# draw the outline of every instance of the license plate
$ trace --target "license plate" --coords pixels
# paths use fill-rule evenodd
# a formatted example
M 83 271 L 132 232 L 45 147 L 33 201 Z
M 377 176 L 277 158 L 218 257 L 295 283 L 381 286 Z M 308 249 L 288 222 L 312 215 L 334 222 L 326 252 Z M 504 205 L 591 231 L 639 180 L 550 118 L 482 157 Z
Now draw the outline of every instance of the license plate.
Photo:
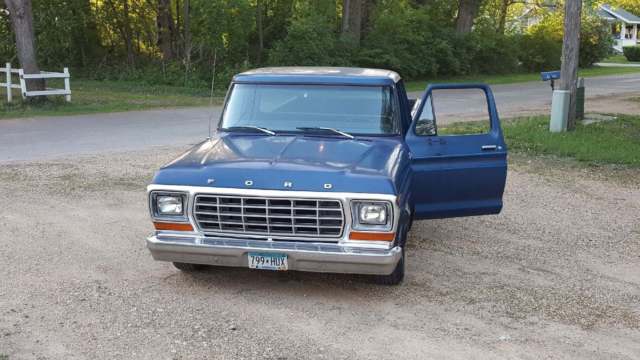
M 248 264 L 249 268 L 256 269 L 267 270 L 284 271 L 288 270 L 287 254 L 271 253 L 248 253 Z

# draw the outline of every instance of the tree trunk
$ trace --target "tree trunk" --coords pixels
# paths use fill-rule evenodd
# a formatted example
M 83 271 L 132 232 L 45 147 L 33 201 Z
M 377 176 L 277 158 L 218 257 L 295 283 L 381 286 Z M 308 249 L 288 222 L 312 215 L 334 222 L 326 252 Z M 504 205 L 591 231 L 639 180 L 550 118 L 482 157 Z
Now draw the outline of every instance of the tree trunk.
M 376 0 L 364 0 L 364 3 L 362 9 L 361 32 L 361 39 L 364 39 L 368 33 L 371 27 L 371 18 L 376 5 Z
M 174 31 L 173 27 L 174 27 L 171 11 L 171 0 L 158 0 L 157 31 L 158 29 L 158 44 L 161 49 L 163 61 L 171 60 L 174 58 L 174 54 L 172 44 L 172 36 Z
M 582 0 L 566 0 L 565 4 L 564 25 L 564 33 L 562 53 L 560 88 L 562 90 L 569 90 L 570 94 L 569 111 L 567 121 L 567 129 L 572 131 L 575 127 L 576 119 L 576 102 L 577 80 L 577 75 L 579 60 L 581 17 Z
M 478 12 L 481 0 L 459 0 L 459 5 L 458 14 L 456 20 L 456 33 L 467 33 L 471 31 L 475 18 Z
M 264 9 L 262 0 L 257 0 L 256 5 L 256 24 L 258 36 L 258 43 L 257 64 L 261 64 L 262 60 L 262 56 L 264 49 L 264 38 L 263 19 L 263 15 Z
M 127 55 L 127 61 L 129 65 L 134 65 L 135 59 L 133 44 L 131 24 L 130 21 L 129 0 L 123 0 L 123 15 L 122 26 L 126 49 Z
M 182 44 L 180 40 L 181 36 L 180 35 L 180 0 L 176 0 L 176 19 L 175 38 L 174 38 L 176 43 L 175 52 L 176 57 L 180 57 L 180 51 L 182 47 Z
M 512 0 L 502 0 L 500 5 L 499 16 L 498 24 L 496 33 L 500 34 L 504 34 L 505 30 L 506 20 L 507 15 L 509 6 L 512 4 Z
M 4 0 L 9 11 L 13 30 L 15 35 L 17 54 L 20 65 L 26 74 L 39 74 L 40 70 L 37 64 L 35 35 L 33 25 L 33 17 L 31 0 Z M 27 87 L 29 91 L 45 90 L 45 83 L 43 79 L 27 80 Z
M 190 68 L 192 46 L 191 42 L 190 21 L 190 0 L 184 0 L 183 22 L 184 40 L 184 51 L 185 67 L 188 72 Z
M 350 38 L 354 41 L 356 45 L 360 44 L 362 33 L 362 28 L 363 10 L 366 0 L 343 0 L 342 35 Z

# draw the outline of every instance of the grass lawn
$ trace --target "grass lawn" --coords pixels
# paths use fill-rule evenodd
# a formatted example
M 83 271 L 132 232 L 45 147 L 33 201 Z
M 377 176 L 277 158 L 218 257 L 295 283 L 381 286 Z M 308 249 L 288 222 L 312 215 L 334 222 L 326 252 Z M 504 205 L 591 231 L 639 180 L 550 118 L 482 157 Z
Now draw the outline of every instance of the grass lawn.
M 143 85 L 131 82 L 99 81 L 76 79 L 71 79 L 72 103 L 66 103 L 63 96 L 51 96 L 47 102 L 35 105 L 22 101 L 19 91 L 15 89 L 13 93 L 14 100 L 10 105 L 6 101 L 6 92 L 4 88 L 0 89 L 0 119 L 9 118 L 54 115 L 69 115 L 74 114 L 139 110 L 162 107 L 205 106 L 209 104 L 209 91 L 205 89 L 196 89 L 166 86 L 157 86 Z M 214 103 L 220 103 L 222 94 L 217 93 Z M 56 87 L 62 87 L 61 84 L 52 83 L 47 86 Z
M 510 151 L 532 155 L 551 155 L 570 158 L 590 164 L 613 164 L 624 165 L 636 168 L 640 167 L 640 116 L 629 116 L 621 115 L 615 120 L 596 123 L 588 125 L 579 124 L 574 131 L 562 133 L 552 133 L 548 132 L 549 122 L 549 116 L 541 116 L 515 119 L 503 121 L 504 136 Z M 454 133 L 466 133 L 475 132 L 474 127 L 484 126 L 479 122 L 454 123 L 444 128 L 439 128 L 439 132 Z
M 441 78 L 427 80 L 407 81 L 405 85 L 408 91 L 424 91 L 428 83 L 461 82 L 479 82 L 493 85 L 498 84 L 508 84 L 532 81 L 540 81 L 540 72 L 535 73 L 523 73 L 499 75 L 479 75 L 459 77 Z M 640 73 L 640 68 L 636 67 L 599 67 L 596 66 L 579 70 L 579 76 L 584 77 L 590 77 L 612 75 L 618 75 L 632 73 Z
M 62 96 L 51 96 L 48 101 L 35 105 L 21 100 L 19 92 L 14 90 L 14 101 L 11 105 L 6 102 L 5 88 L 0 88 L 0 119 L 39 116 L 66 115 L 140 110 L 165 107 L 204 106 L 209 104 L 209 90 L 168 86 L 156 86 L 124 81 L 97 81 L 72 78 L 71 82 L 72 92 L 72 102 L 67 104 Z M 418 81 L 410 81 L 406 84 L 409 91 L 422 91 L 428 82 L 483 82 L 491 84 L 504 84 L 531 81 L 539 81 L 539 73 L 487 76 L 476 76 Z M 595 67 L 581 70 L 579 75 L 584 77 L 631 73 L 640 73 L 640 68 L 615 67 L 617 68 Z M 220 104 L 224 95 L 224 91 L 217 91 L 214 100 L 214 104 Z M 62 87 L 61 80 L 54 80 L 47 86 L 54 87 Z
M 602 61 L 604 63 L 610 63 L 629 64 L 640 64 L 640 62 L 632 62 L 628 61 L 624 55 L 618 54 L 620 55 L 614 55 Z

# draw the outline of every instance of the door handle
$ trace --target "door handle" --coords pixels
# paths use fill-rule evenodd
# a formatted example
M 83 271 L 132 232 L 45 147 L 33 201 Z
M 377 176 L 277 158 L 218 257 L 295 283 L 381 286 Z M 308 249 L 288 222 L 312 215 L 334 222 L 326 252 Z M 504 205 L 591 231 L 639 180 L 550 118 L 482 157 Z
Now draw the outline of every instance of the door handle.
M 484 145 L 480 148 L 484 151 L 492 150 L 496 150 L 497 148 L 497 146 L 495 145 Z

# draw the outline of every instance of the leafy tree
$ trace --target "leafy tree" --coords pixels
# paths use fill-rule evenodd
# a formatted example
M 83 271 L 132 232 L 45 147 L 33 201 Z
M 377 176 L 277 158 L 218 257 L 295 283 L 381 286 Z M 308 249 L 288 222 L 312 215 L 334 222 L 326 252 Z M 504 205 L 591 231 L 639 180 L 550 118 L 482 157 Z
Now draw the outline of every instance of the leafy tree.
M 322 14 L 315 11 L 313 7 L 309 4 L 302 4 L 297 15 L 292 20 L 288 28 L 288 33 L 282 40 L 276 41 L 272 49 L 269 53 L 269 63 L 275 65 L 341 65 L 339 59 L 334 57 L 337 43 L 336 36 L 331 20 Z

